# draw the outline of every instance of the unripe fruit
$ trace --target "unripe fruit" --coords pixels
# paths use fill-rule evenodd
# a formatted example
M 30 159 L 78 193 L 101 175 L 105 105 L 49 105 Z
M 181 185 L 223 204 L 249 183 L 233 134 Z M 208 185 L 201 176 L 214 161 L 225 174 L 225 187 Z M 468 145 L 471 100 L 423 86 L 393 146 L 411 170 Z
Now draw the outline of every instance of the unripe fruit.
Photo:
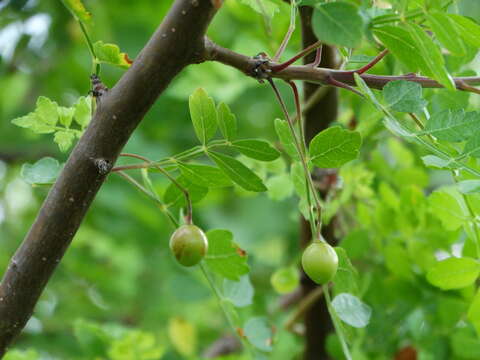
M 305 272 L 311 280 L 320 285 L 325 284 L 333 279 L 337 271 L 338 265 L 338 257 L 334 249 L 330 245 L 325 242 L 317 241 L 313 241 L 304 251 L 302 257 L 302 266 Z
M 170 248 L 178 262 L 182 265 L 189 267 L 198 264 L 206 254 L 208 249 L 208 243 L 207 238 L 203 231 L 198 227 L 194 225 L 182 225 L 173 233 L 170 239 Z

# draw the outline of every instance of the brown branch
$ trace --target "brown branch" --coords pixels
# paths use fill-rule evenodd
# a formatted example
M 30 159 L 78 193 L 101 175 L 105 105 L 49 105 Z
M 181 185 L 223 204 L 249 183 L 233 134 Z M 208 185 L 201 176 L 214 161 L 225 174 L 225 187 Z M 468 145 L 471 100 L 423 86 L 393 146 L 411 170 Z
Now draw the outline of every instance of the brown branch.
M 23 242 L 11 260 L 0 285 L 0 358 L 4 355 L 9 345 L 23 328 L 33 312 L 35 304 L 70 243 L 96 194 L 111 169 L 124 145 L 145 114 L 174 77 L 187 65 L 201 61 L 201 56 L 204 52 L 204 33 L 217 9 L 212 0 L 176 0 L 160 26 L 138 56 L 130 69 L 124 74 L 115 87 L 102 96 L 96 113 L 85 133 L 74 149 L 57 181 L 50 191 L 35 221 Z
M 332 79 L 336 82 L 340 82 L 347 85 L 355 86 L 354 73 L 357 71 L 338 70 L 307 65 L 302 65 L 298 66 L 290 65 L 278 72 L 281 64 L 271 62 L 263 65 L 264 70 L 270 77 L 283 79 L 287 81 L 296 80 L 300 80 L 312 83 L 324 85 L 331 85 Z M 258 68 L 257 60 L 252 57 L 243 55 L 222 47 L 206 38 L 205 45 L 204 61 L 217 61 L 237 69 L 252 77 L 257 75 L 253 70 Z M 377 89 L 382 89 L 387 83 L 397 80 L 406 80 L 418 83 L 425 88 L 444 88 L 441 84 L 431 78 L 410 74 L 395 76 L 374 75 L 363 73 L 360 76 L 370 88 Z M 480 77 L 458 77 L 453 79 L 458 90 L 474 92 L 478 92 L 478 89 L 472 87 L 472 85 L 480 85 Z M 319 46 L 314 44 L 310 47 L 306 48 L 306 50 L 312 51 Z M 302 53 L 308 53 L 308 51 L 303 51 Z M 379 56 L 381 60 L 382 53 Z

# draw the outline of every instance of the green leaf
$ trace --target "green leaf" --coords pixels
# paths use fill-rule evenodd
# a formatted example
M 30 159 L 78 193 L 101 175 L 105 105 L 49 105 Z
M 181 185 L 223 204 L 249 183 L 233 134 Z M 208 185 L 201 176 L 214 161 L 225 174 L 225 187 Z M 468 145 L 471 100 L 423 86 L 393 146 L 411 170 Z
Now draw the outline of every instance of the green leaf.
M 459 32 L 465 41 L 475 48 L 480 48 L 480 25 L 479 25 L 470 19 L 460 15 L 451 14 L 446 15 L 455 22 L 458 28 Z
M 471 360 L 476 360 L 480 358 L 480 343 L 477 336 L 475 334 L 469 327 L 456 327 L 456 328 L 453 334 L 449 333 L 450 341 L 450 346 L 452 350 L 452 359 Z
M 466 143 L 463 151 L 462 156 L 471 156 L 476 158 L 480 158 L 480 131 L 476 131 L 473 135 Z
M 238 151 L 242 154 L 246 156 L 257 160 L 264 161 L 271 161 L 275 160 L 280 156 L 280 152 L 270 145 L 267 141 L 255 139 L 247 139 L 243 140 L 237 140 L 232 142 L 232 146 Z
M 476 294 L 471 304 L 470 305 L 467 316 L 468 320 L 473 324 L 476 330 L 478 335 L 480 335 L 480 289 Z
M 21 177 L 28 183 L 33 185 L 36 184 L 42 185 L 49 184 L 53 184 L 60 172 L 61 166 L 57 160 L 50 157 L 46 157 L 39 160 L 33 164 L 26 163 L 22 166 L 21 173 Z
M 428 103 L 422 97 L 422 88 L 420 84 L 403 80 L 389 82 L 383 89 L 383 95 L 386 102 L 393 110 L 401 112 L 411 112 L 409 113 L 421 112 Z
M 87 11 L 81 0 L 62 0 L 62 1 L 67 8 L 72 14 L 75 18 L 83 22 L 88 23 L 91 19 L 91 13 Z
M 266 180 L 266 185 L 268 189 L 268 197 L 273 200 L 281 201 L 291 196 L 293 192 L 293 183 L 288 173 L 282 173 L 284 174 L 275 175 L 271 177 Z
M 358 285 L 358 273 L 352 264 L 346 252 L 343 248 L 339 247 L 334 247 L 336 252 L 339 260 L 338 265 L 338 269 L 333 280 L 331 280 L 335 283 L 334 289 L 335 293 L 347 293 L 358 294 L 359 290 Z
M 72 146 L 73 141 L 75 137 L 75 133 L 71 131 L 56 131 L 54 135 L 54 142 L 58 144 L 60 151 L 65 152 Z
M 299 160 L 299 156 L 295 145 L 295 141 L 291 132 L 288 124 L 286 120 L 282 120 L 277 118 L 274 123 L 276 132 L 285 151 L 291 158 L 295 160 Z
M 438 11 L 431 11 L 426 14 L 426 18 L 432 30 L 437 38 L 444 47 L 450 51 L 453 55 L 460 56 L 464 56 L 468 53 L 465 45 L 460 34 L 460 29 L 458 25 L 445 13 Z
M 290 173 L 292 181 L 294 185 L 295 190 L 297 194 L 300 198 L 305 198 L 307 193 L 306 190 L 306 182 L 305 173 L 303 167 L 303 165 L 299 162 L 294 162 L 291 166 L 291 173 Z
M 293 291 L 299 286 L 300 280 L 300 275 L 298 269 L 295 267 L 291 266 L 289 267 L 280 268 L 273 273 L 270 280 L 271 283 L 276 292 L 280 294 L 284 294 L 289 293 Z
M 480 192 L 480 180 L 464 180 L 457 183 L 458 188 L 461 193 L 466 194 L 471 194 Z
M 61 124 L 67 128 L 69 128 L 71 124 L 74 113 L 74 108 L 70 108 L 64 107 L 59 106 L 58 109 L 59 120 L 60 124 Z
M 36 114 L 32 112 L 27 115 L 13 119 L 11 122 L 15 125 L 24 128 L 32 128 L 34 127 L 36 122 L 39 121 L 39 120 Z
M 264 351 L 269 352 L 272 350 L 273 334 L 272 330 L 268 323 L 267 319 L 263 317 L 257 317 L 255 318 L 250 318 L 244 326 L 243 330 L 246 337 L 251 344 L 258 349 Z
M 217 128 L 217 113 L 213 99 L 209 97 L 204 89 L 198 88 L 189 98 L 189 103 L 190 113 L 196 135 L 203 145 L 214 136 Z
M 459 142 L 467 140 L 472 134 L 480 129 L 480 114 L 477 112 L 469 112 L 465 113 L 463 109 L 458 110 L 444 110 L 432 115 L 426 123 L 425 130 L 418 134 L 425 135 L 425 134 L 432 135 L 441 140 L 452 142 Z
M 424 62 L 421 57 L 422 56 L 419 50 L 416 46 L 410 33 L 402 27 L 388 25 L 380 27 L 374 29 L 373 32 L 397 59 L 404 64 L 409 71 L 415 72 L 420 68 L 420 64 Z
M 241 0 L 241 2 L 251 7 L 253 10 L 269 19 L 273 17 L 275 13 L 279 11 L 279 6 L 273 2 L 269 0 L 264 0 L 260 1 L 256 0 Z
M 431 194 L 428 199 L 429 211 L 442 222 L 443 226 L 446 230 L 454 231 L 461 227 L 468 219 L 469 212 L 466 203 L 455 187 L 442 187 Z
M 121 53 L 119 47 L 115 44 L 105 43 L 102 41 L 98 41 L 93 44 L 94 52 L 95 50 L 96 60 L 100 63 L 102 63 L 117 66 L 123 68 L 129 68 L 133 62 L 126 53 Z
M 254 289 L 251 283 L 248 275 L 241 276 L 239 281 L 233 281 L 228 279 L 224 279 L 223 286 L 223 295 L 237 307 L 245 307 L 253 303 Z
M 208 252 L 205 258 L 205 260 L 210 269 L 221 276 L 234 281 L 240 281 L 240 277 L 248 273 L 249 271 L 249 267 L 247 263 L 247 255 L 233 240 L 233 235 L 230 231 L 217 229 L 218 230 L 211 230 L 206 233 L 209 243 Z
M 154 334 L 153 333 L 136 330 L 129 330 L 121 338 L 113 340 L 108 351 L 108 358 L 114 360 L 126 360 L 133 359 L 152 360 L 161 358 L 166 352 L 165 346 L 158 343 Z M 187 333 L 183 332 L 181 338 L 185 343 L 185 339 L 189 338 Z
M 430 76 L 437 80 L 440 84 L 444 85 L 447 89 L 453 90 L 457 89 L 452 79 L 448 73 L 445 67 L 444 59 L 441 53 L 440 49 L 419 25 L 412 23 L 407 23 L 406 25 L 424 61 L 421 65 L 420 70 L 428 76 Z M 409 55 L 413 57 L 413 54 Z M 424 63 L 427 66 L 423 66 Z
M 361 145 L 361 137 L 358 132 L 346 130 L 338 126 L 334 126 L 323 131 L 315 136 L 310 143 L 309 149 L 310 159 L 315 166 L 322 168 L 332 168 L 339 167 L 349 161 L 355 159 L 358 155 L 359 149 Z
M 89 123 L 91 119 L 91 97 L 80 97 L 74 107 L 75 107 L 74 120 L 80 125 L 82 129 L 86 127 Z
M 208 155 L 227 176 L 233 181 L 244 189 L 249 191 L 260 192 L 266 191 L 267 189 L 260 178 L 251 170 L 239 161 L 231 157 L 217 152 L 209 151 Z
M 361 41 L 363 33 L 363 21 L 356 6 L 350 3 L 342 2 L 330 2 L 319 4 L 315 7 L 312 22 L 313 29 L 319 40 L 329 44 L 348 47 L 352 48 L 357 46 Z
M 474 259 L 465 257 L 461 258 L 452 257 L 438 262 L 427 272 L 427 280 L 433 285 L 445 290 L 460 289 L 468 286 L 474 283 L 480 274 L 480 263 Z
M 453 165 L 451 160 L 449 159 L 443 159 L 437 156 L 433 155 L 428 155 L 421 157 L 422 160 L 425 165 L 425 166 L 434 168 L 443 169 L 454 169 L 458 167 L 454 165 Z
M 202 199 L 207 195 L 208 191 L 207 187 L 200 186 L 190 181 L 183 176 L 179 176 L 176 180 L 178 183 L 188 190 L 192 203 L 196 203 Z M 184 194 L 177 186 L 172 183 L 166 189 L 163 199 L 165 203 L 171 206 L 185 206 L 186 202 Z
M 54 126 L 57 124 L 59 117 L 58 111 L 58 107 L 57 103 L 43 96 L 41 96 L 37 99 L 35 112 L 42 122 L 48 125 Z
M 371 315 L 372 311 L 370 307 L 364 303 L 357 297 L 348 293 L 341 293 L 336 296 L 332 301 L 332 305 L 340 319 L 349 325 L 358 328 L 362 328 L 368 325 Z
M 236 137 L 237 133 L 237 123 L 235 115 L 231 112 L 229 106 L 222 102 L 218 105 L 217 110 L 217 119 L 220 130 L 225 139 L 232 141 Z
M 183 176 L 190 181 L 201 186 L 206 187 L 212 188 L 232 186 L 232 181 L 221 170 L 215 167 L 206 165 L 198 164 L 189 164 L 181 162 L 176 162 Z
M 24 351 L 18 350 L 11 350 L 5 355 L 4 360 L 37 360 L 41 359 L 39 354 L 34 350 L 33 349 L 29 349 Z

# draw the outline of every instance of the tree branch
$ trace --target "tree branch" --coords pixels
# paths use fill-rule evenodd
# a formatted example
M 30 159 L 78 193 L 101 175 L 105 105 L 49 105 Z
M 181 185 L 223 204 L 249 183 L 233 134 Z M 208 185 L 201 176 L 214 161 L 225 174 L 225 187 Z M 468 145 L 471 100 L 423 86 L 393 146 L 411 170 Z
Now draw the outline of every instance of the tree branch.
M 0 359 L 4 355 L 8 346 L 20 332 L 32 314 L 35 305 L 44 288 L 69 245 L 97 192 L 111 169 L 124 145 L 145 114 L 174 77 L 187 65 L 202 61 L 201 56 L 204 52 L 204 33 L 221 2 L 208 0 L 176 0 L 163 22 L 138 56 L 130 69 L 126 72 L 115 86 L 100 98 L 99 106 L 87 130 L 72 152 L 63 170 L 55 184 L 51 189 L 35 221 L 23 242 L 11 260 L 0 285 Z
M 299 65 L 295 66 L 291 65 L 279 72 L 273 71 L 280 65 L 277 63 L 269 62 L 262 65 L 265 75 L 286 80 L 300 80 L 312 83 L 324 85 L 331 85 L 332 81 L 339 82 L 352 86 L 356 85 L 354 78 L 355 71 L 344 70 L 340 70 L 318 67 L 318 68 L 307 65 Z M 258 74 L 253 71 L 258 68 L 258 60 L 253 57 L 243 55 L 222 47 L 208 39 L 205 39 L 205 49 L 204 60 L 209 61 L 216 61 L 235 68 L 252 77 L 258 78 Z M 359 74 L 365 82 L 370 88 L 377 89 L 382 89 L 387 83 L 397 80 L 406 80 L 418 83 L 425 88 L 443 88 L 443 85 L 434 80 L 427 77 L 419 76 L 413 73 L 404 75 L 395 76 L 372 75 L 364 73 Z M 480 77 L 458 77 L 453 79 L 458 90 L 478 92 L 478 89 L 472 88 L 472 85 L 480 85 Z

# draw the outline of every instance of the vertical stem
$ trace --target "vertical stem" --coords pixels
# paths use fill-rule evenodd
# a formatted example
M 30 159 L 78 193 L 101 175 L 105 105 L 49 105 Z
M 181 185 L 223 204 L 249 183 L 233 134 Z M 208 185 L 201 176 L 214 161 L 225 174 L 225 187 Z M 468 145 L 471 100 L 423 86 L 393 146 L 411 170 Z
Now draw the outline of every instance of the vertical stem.
M 341 344 L 342 349 L 345 356 L 347 360 L 352 360 L 352 359 L 342 328 L 337 315 L 331 304 L 331 298 L 329 292 L 328 285 L 323 285 L 323 290 L 326 301 L 327 307 L 334 325 L 335 330 Z
M 287 46 L 292 34 L 295 29 L 296 6 L 296 4 L 295 0 L 291 0 L 291 5 L 290 22 L 288 30 L 279 48 L 274 56 L 272 60 L 276 62 L 277 61 L 279 60 L 284 51 L 286 47 Z
M 234 333 L 240 340 L 244 348 L 249 352 L 252 359 L 254 358 L 252 353 L 253 353 L 249 343 L 237 332 L 235 325 L 229 314 L 228 310 L 226 309 L 224 305 L 222 296 L 216 285 L 208 273 L 202 261 L 199 265 L 201 270 L 213 292 L 222 311 L 229 325 Z

